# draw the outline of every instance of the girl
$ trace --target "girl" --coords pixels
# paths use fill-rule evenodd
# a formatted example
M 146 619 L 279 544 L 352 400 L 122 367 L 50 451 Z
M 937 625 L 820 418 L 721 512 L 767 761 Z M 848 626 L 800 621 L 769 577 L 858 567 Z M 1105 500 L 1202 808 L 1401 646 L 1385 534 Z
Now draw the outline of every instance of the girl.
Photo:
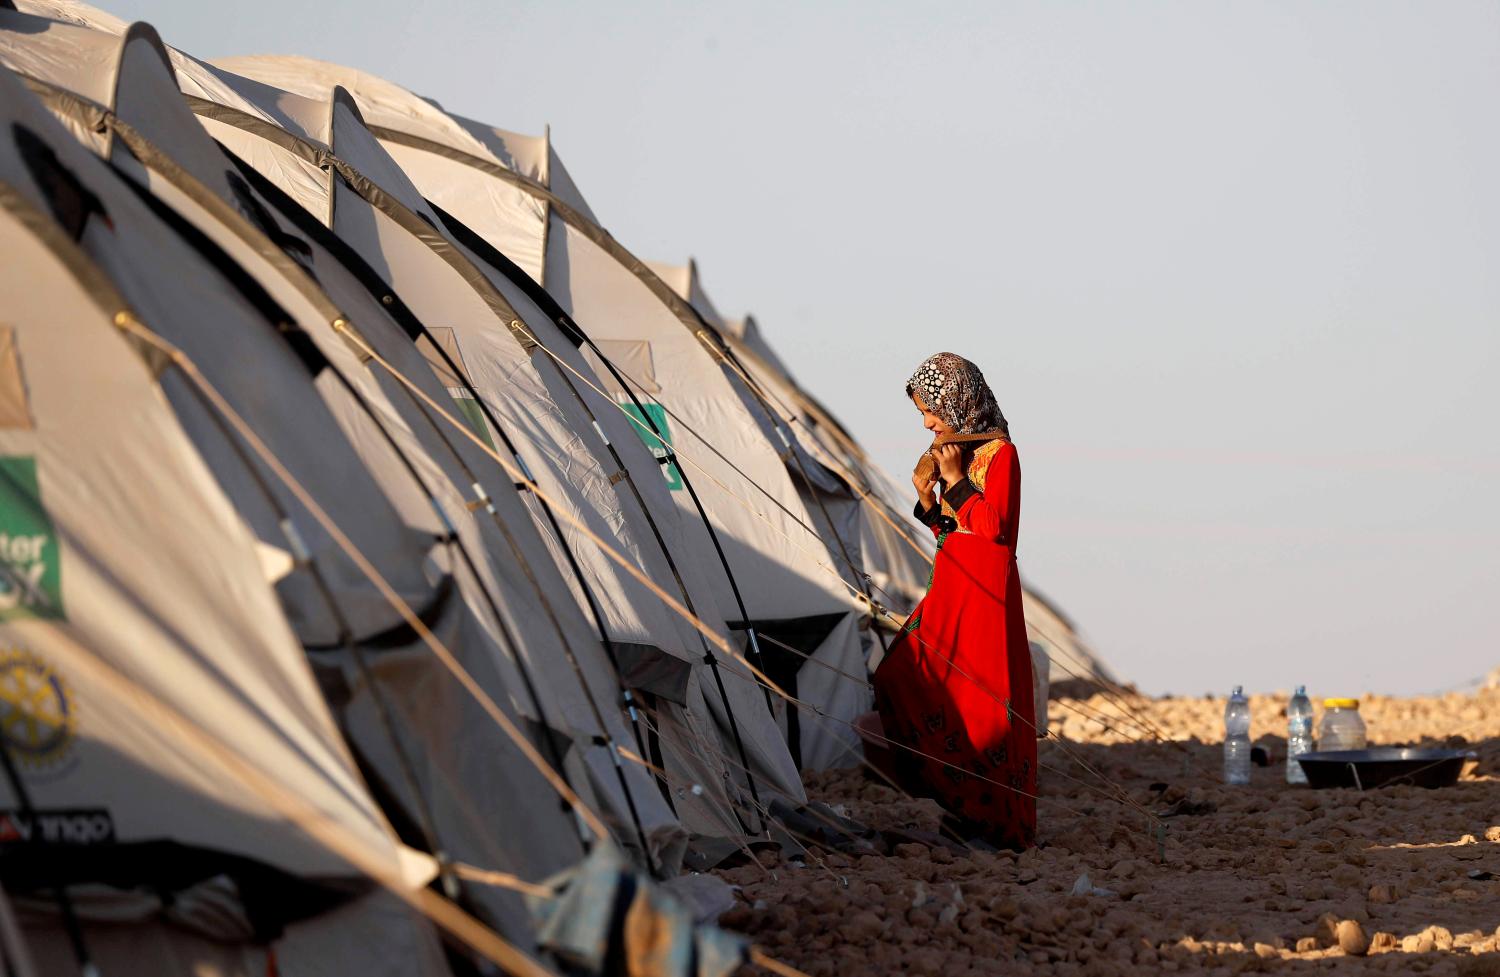
M 913 793 L 935 797 L 969 831 L 1002 846 L 1024 850 L 1034 843 L 1037 752 L 1031 662 L 1015 554 L 1019 514 L 1020 468 L 1006 422 L 979 368 L 963 358 L 945 351 L 927 359 L 907 383 L 906 391 L 936 439 L 912 477 L 918 498 L 915 515 L 937 535 L 938 550 L 928 591 L 875 673 L 876 703 L 900 781 Z

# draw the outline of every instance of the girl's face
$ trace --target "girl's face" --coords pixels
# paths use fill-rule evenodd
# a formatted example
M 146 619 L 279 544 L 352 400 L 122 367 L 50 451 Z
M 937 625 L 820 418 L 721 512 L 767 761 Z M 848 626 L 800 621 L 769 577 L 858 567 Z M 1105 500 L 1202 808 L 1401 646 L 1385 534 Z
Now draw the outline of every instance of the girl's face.
M 918 394 L 913 393 L 912 398 L 913 403 L 921 413 L 924 427 L 936 436 L 948 435 L 953 433 L 951 427 L 935 414 L 930 411 L 923 402 Z

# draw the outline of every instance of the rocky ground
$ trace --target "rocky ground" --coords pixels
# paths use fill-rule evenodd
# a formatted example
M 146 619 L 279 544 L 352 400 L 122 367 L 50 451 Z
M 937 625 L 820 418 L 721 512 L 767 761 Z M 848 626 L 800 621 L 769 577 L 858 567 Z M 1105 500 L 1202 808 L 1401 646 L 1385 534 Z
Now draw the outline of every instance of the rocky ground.
M 1393 786 L 1365 793 L 1287 786 L 1282 764 L 1254 770 L 1251 786 L 1234 788 L 1219 783 L 1223 699 L 1129 699 L 1136 726 L 1119 719 L 1118 697 L 1053 700 L 1049 719 L 1062 740 L 1044 742 L 1038 848 L 1020 855 L 967 850 L 941 841 L 935 804 L 906 798 L 859 770 L 810 775 L 809 795 L 884 833 L 864 855 L 809 842 L 806 853 L 760 852 L 760 863 L 720 869 L 741 902 L 720 921 L 809 975 L 1115 974 L 1285 972 L 1500 974 L 1500 691 L 1405 699 L 1368 697 L 1361 704 L 1373 744 L 1462 745 L 1480 755 L 1456 786 L 1437 790 Z M 1284 695 L 1252 698 L 1253 737 L 1274 755 L 1285 749 Z M 1171 743 L 1148 738 L 1143 725 Z

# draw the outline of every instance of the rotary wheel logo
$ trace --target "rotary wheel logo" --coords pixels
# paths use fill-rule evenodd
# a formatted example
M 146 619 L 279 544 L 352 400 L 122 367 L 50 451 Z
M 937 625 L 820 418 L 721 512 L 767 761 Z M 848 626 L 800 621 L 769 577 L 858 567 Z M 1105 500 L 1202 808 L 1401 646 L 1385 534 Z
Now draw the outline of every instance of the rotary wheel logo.
M 75 738 L 76 715 L 68 687 L 54 669 L 39 657 L 28 652 L 13 648 L 0 650 L 0 736 L 15 758 L 23 765 L 32 769 L 49 769 L 67 758 Z

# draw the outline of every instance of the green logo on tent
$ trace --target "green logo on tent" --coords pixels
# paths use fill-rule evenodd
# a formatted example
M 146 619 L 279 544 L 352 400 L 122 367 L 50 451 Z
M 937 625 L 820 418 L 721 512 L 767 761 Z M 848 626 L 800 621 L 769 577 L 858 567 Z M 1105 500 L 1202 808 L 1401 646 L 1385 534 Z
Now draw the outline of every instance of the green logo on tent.
M 35 459 L 31 457 L 0 457 L 0 621 L 17 617 L 62 618 L 60 551 L 53 525 L 40 500 Z
M 668 451 L 672 444 L 672 437 L 665 410 L 659 403 L 644 403 L 645 415 L 633 402 L 621 405 L 631 418 L 633 428 L 646 446 L 659 461 L 667 457 Z M 683 479 L 675 461 L 663 463 L 662 468 L 669 490 L 677 491 L 683 488 Z
M 459 411 L 461 417 L 468 425 L 489 447 L 493 451 L 498 450 L 492 437 L 481 405 L 464 389 L 450 389 L 450 394 Z

